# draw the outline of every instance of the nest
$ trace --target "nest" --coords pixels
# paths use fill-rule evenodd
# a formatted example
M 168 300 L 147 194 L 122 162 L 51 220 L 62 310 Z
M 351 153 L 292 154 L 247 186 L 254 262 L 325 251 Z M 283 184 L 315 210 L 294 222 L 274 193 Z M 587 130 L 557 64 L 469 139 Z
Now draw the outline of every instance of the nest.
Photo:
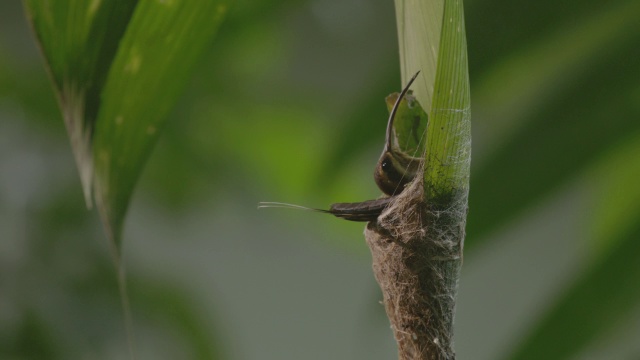
M 453 348 L 453 323 L 457 286 L 461 264 L 467 203 L 467 192 L 445 194 L 431 205 L 424 202 L 422 177 L 417 177 L 396 198 L 375 222 L 369 222 L 364 233 L 372 255 L 374 275 L 382 290 L 385 309 L 398 345 L 399 359 L 455 359 Z

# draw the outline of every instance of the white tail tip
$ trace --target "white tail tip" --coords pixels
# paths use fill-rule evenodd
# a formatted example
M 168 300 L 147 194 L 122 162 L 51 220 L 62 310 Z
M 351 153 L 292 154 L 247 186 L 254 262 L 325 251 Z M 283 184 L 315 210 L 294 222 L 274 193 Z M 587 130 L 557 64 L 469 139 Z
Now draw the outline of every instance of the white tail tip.
M 302 210 L 312 211 L 323 212 L 328 212 L 325 210 L 312 208 L 293 204 L 278 202 L 260 202 L 257 207 L 258 209 L 265 208 L 284 208 Z

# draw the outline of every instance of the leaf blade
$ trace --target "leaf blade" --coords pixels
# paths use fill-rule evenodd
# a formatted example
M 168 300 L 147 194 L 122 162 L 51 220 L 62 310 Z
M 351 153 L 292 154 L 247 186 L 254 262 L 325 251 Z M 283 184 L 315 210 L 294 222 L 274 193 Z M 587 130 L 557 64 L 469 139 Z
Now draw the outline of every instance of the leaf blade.
M 434 90 L 441 35 L 444 4 L 445 0 L 429 0 L 425 1 L 411 0 L 395 0 L 400 58 L 400 65 L 403 82 L 407 80 L 417 71 L 421 71 L 420 78 L 416 79 L 414 91 L 423 109 L 428 113 L 430 112 Z
M 119 252 L 122 225 L 133 189 L 150 151 L 156 140 L 168 112 L 177 99 L 188 79 L 193 66 L 204 49 L 215 33 L 227 8 L 227 2 L 222 0 L 204 2 L 146 1 L 139 4 L 123 39 L 102 93 L 103 102 L 98 115 L 93 152 L 95 171 L 94 194 L 105 228 Z
M 640 215 L 640 190 L 636 185 L 640 167 L 636 161 L 640 154 L 639 133 L 633 138 L 614 149 L 597 164 L 593 168 L 588 175 L 594 178 L 600 187 L 599 191 L 594 192 L 597 196 L 595 209 L 590 215 L 595 245 L 591 253 L 590 262 L 586 269 L 566 290 L 531 329 L 530 334 L 513 352 L 510 358 L 530 358 L 561 359 L 577 353 L 587 347 L 591 341 L 604 335 L 638 307 L 640 303 L 640 292 L 634 284 L 634 280 L 640 275 L 640 266 L 637 262 L 640 252 L 638 241 L 640 234 L 640 227 L 637 220 Z
M 489 239 L 488 235 L 549 195 L 587 167 L 605 151 L 638 129 L 637 115 L 639 110 L 630 104 L 629 95 L 638 86 L 629 75 L 638 73 L 636 62 L 631 60 L 638 58 L 638 49 L 631 44 L 637 43 L 640 36 L 635 20 L 640 14 L 639 2 L 630 2 L 615 5 L 613 9 L 588 19 L 583 19 L 572 34 L 552 35 L 547 41 L 554 47 L 544 46 L 525 53 L 510 69 L 528 69 L 525 78 L 547 78 L 550 70 L 566 83 L 560 89 L 555 82 L 542 82 L 525 85 L 526 81 L 516 81 L 524 86 L 518 90 L 506 83 L 505 72 L 499 71 L 494 75 L 502 80 L 502 86 L 493 88 L 492 102 L 501 96 L 504 103 L 488 111 L 500 120 L 487 120 L 490 129 L 495 129 L 498 122 L 502 128 L 522 121 L 498 147 L 485 157 L 474 171 L 472 187 L 484 189 L 470 194 L 471 208 L 481 207 L 487 211 L 474 212 L 469 216 L 468 229 L 473 238 L 467 249 L 471 251 Z M 554 51 L 568 47 L 581 49 L 578 55 Z M 577 39 L 596 41 L 595 45 L 574 44 Z M 544 67 L 534 61 L 546 57 Z M 485 83 L 496 82 L 500 79 L 488 79 Z M 598 37 L 586 37 L 595 32 Z M 505 113 L 517 118 L 505 118 Z M 476 114 L 487 110 L 478 109 Z M 489 87 L 482 85 L 487 93 Z M 494 132 L 505 132 L 503 128 Z M 531 103 L 536 106 L 524 106 Z M 517 111 L 509 110 L 520 107 Z
M 588 344 L 592 340 L 604 333 L 633 309 L 640 301 L 640 289 L 637 285 L 637 280 L 640 276 L 640 266 L 637 260 L 640 255 L 640 228 L 637 223 L 633 230 L 617 235 L 621 238 L 616 241 L 613 247 L 594 260 L 588 268 L 566 291 L 532 329 L 529 336 L 509 355 L 504 359 L 566 359 Z
M 103 85 L 112 60 L 116 53 L 118 43 L 127 26 L 138 0 L 116 0 L 107 2 L 84 0 L 64 0 L 53 3 L 45 1 L 24 0 L 26 13 L 42 52 L 58 99 L 79 171 L 87 206 L 91 208 L 92 202 L 91 191 L 93 172 L 91 142 L 100 100 L 100 91 Z
M 467 51 L 462 0 L 447 0 L 445 4 L 442 27 L 442 31 L 434 89 L 433 105 L 429 113 L 429 122 L 427 134 L 427 148 L 425 156 L 426 163 L 424 176 L 425 186 L 425 201 L 434 200 L 444 194 L 455 194 L 457 204 L 463 208 L 464 212 L 462 219 L 466 218 L 466 210 L 468 193 L 471 149 L 471 130 L 470 97 Z
M 403 77 L 407 79 L 410 72 L 420 69 L 423 80 L 418 81 L 414 93 L 425 111 L 429 114 L 429 122 L 426 136 L 425 173 L 425 201 L 430 202 L 443 195 L 454 192 L 462 197 L 459 204 L 465 207 L 468 189 L 471 144 L 470 123 L 470 100 L 467 50 L 463 6 L 460 0 L 432 1 L 419 2 L 410 0 L 396 2 L 396 7 L 398 22 L 401 66 Z

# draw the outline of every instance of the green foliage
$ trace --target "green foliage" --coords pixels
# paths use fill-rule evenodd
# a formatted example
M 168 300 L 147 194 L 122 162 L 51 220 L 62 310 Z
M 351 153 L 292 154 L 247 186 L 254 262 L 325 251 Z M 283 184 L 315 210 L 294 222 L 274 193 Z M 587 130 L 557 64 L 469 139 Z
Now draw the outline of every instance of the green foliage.
M 639 129 L 637 121 L 630 121 L 629 95 L 638 87 L 629 74 L 638 74 L 637 56 L 639 50 L 634 45 L 640 35 L 635 24 L 640 8 L 637 2 L 627 1 L 612 4 L 605 10 L 585 14 L 569 28 L 565 26 L 534 44 L 525 46 L 517 56 L 505 57 L 486 78 L 477 85 L 482 91 L 480 100 L 485 104 L 481 112 L 490 111 L 493 115 L 486 120 L 495 127 L 497 135 L 488 134 L 497 144 L 474 173 L 474 180 L 482 187 L 491 183 L 496 191 L 473 192 L 469 202 L 502 204 L 470 218 L 469 229 L 480 238 L 470 246 L 478 245 L 482 235 L 495 230 L 497 226 L 514 217 L 529 206 L 555 190 L 586 167 L 610 147 Z M 532 182 L 527 180 L 531 174 L 544 174 Z M 605 45 L 610 51 L 601 51 Z
M 601 6 L 586 7 L 581 3 L 577 14 L 571 4 L 560 9 L 553 15 L 573 20 L 569 22 L 559 21 L 551 28 L 539 29 L 537 40 L 521 44 L 511 51 L 503 48 L 501 60 L 478 75 L 478 96 L 473 100 L 483 104 L 475 111 L 494 133 L 483 132 L 492 145 L 472 173 L 471 212 L 468 225 L 467 254 L 473 255 L 476 249 L 492 239 L 489 234 L 517 219 L 525 210 L 538 205 L 571 182 L 582 177 L 598 179 L 600 189 L 591 194 L 597 199 L 589 221 L 598 231 L 579 233 L 591 235 L 581 241 L 586 244 L 595 241 L 608 245 L 595 251 L 579 276 L 553 299 L 544 313 L 537 319 L 520 345 L 515 347 L 509 359 L 563 359 L 581 352 L 593 341 L 603 337 L 632 312 L 640 300 L 633 282 L 640 270 L 637 224 L 640 213 L 636 206 L 626 206 L 629 198 L 637 198 L 635 187 L 623 179 L 639 170 L 636 147 L 625 146 L 615 153 L 608 149 L 637 138 L 639 109 L 630 103 L 638 88 L 634 80 L 640 72 L 636 43 L 640 38 L 640 30 L 635 24 L 640 12 L 639 3 L 632 1 L 623 1 Z M 480 38 L 486 23 L 479 23 L 470 33 Z M 516 32 L 503 37 L 523 36 L 525 24 Z M 543 15 L 535 9 L 527 21 Z M 492 46 L 497 49 L 503 44 L 497 41 Z M 486 54 L 498 55 L 487 48 Z
M 57 3 L 31 1 L 25 3 L 55 85 L 84 186 L 87 203 L 91 204 L 92 190 L 109 239 L 114 245 L 115 254 L 119 257 L 122 225 L 134 187 L 149 153 L 159 134 L 168 113 L 182 91 L 200 54 L 209 44 L 227 9 L 227 1 L 186 2 L 166 1 L 106 1 L 71 0 Z
M 396 2 L 400 45 L 401 66 L 404 76 L 416 70 L 423 70 L 424 80 L 418 82 L 415 93 L 420 103 L 430 116 L 426 137 L 425 196 L 428 201 L 447 193 L 458 192 L 465 198 L 460 203 L 461 208 L 466 208 L 466 198 L 468 190 L 471 148 L 469 83 L 463 8 L 461 1 L 429 1 L 417 2 L 400 0 Z
M 45 58 L 59 101 L 80 174 L 88 207 L 92 204 L 91 188 L 93 173 L 92 139 L 100 103 L 100 96 L 113 59 L 118 49 L 118 44 L 126 29 L 137 2 L 125 0 L 104 2 L 100 1 L 71 0 L 54 3 L 40 1 L 24 0 L 25 8 Z
M 407 79 L 416 71 L 420 70 L 421 74 L 414 87 L 414 92 L 418 100 L 427 113 L 430 113 L 434 96 L 437 71 L 440 56 L 439 52 L 443 29 L 443 17 L 446 0 L 439 0 L 420 1 L 416 0 L 396 0 L 395 4 L 400 54 L 400 66 L 403 79 Z
M 566 359 L 579 352 L 600 336 L 612 330 L 618 322 L 634 311 L 640 301 L 640 289 L 637 285 L 637 280 L 640 276 L 640 266 L 637 261 L 640 254 L 640 227 L 637 222 L 635 228 L 618 235 L 619 239 L 612 238 L 616 243 L 612 248 L 602 252 L 588 264 L 587 268 L 571 286 L 567 287 L 546 314 L 541 317 L 525 339 L 506 359 Z
M 141 181 L 135 235 L 153 237 L 144 249 L 128 252 L 134 265 L 144 255 L 162 260 L 128 268 L 134 284 L 151 283 L 151 289 L 131 288 L 133 312 L 139 327 L 171 333 L 159 341 L 156 333 L 143 333 L 153 344 L 178 344 L 190 354 L 208 354 L 197 348 L 214 337 L 203 323 L 212 308 L 228 316 L 214 326 L 225 334 L 228 346 L 264 353 L 267 340 L 273 353 L 304 338 L 309 327 L 323 334 L 315 339 L 327 353 L 341 347 L 325 347 L 333 330 L 346 327 L 323 313 L 313 324 L 301 324 L 328 302 L 331 286 L 347 282 L 352 274 L 312 281 L 308 275 L 328 273 L 337 266 L 325 258 L 341 251 L 366 254 L 359 226 L 307 214 L 253 213 L 256 201 L 281 200 L 316 206 L 374 198 L 379 194 L 370 176 L 382 146 L 386 118 L 383 100 L 417 69 L 403 58 L 399 75 L 395 25 L 384 2 L 366 2 L 367 11 L 353 13 L 340 24 L 361 25 L 367 31 L 337 31 L 316 19 L 317 9 L 329 3 L 312 5 L 303 1 L 238 2 L 213 47 L 204 46 L 206 57 L 168 123 Z M 492 354 L 476 354 L 477 348 L 458 338 L 456 345 L 460 355 L 473 354 L 475 359 L 509 358 L 528 351 L 553 360 L 556 346 L 572 358 L 591 350 L 595 343 L 604 342 L 630 318 L 640 301 L 632 281 L 638 277 L 638 200 L 639 79 L 638 52 L 640 7 L 638 1 L 550 1 L 468 0 L 464 2 L 471 79 L 474 144 L 462 289 L 484 289 L 487 311 L 502 301 L 517 308 L 519 329 L 504 346 L 505 338 L 490 338 L 495 324 L 475 321 L 460 311 L 455 326 L 472 330 L 478 342 L 492 341 Z M 52 97 L 24 24 L 12 20 L 24 16 L 11 2 L 2 2 L 0 46 L 0 224 L 3 309 L 0 357 L 81 358 L 122 348 L 122 327 L 116 287 L 99 241 L 98 224 L 84 211 L 76 177 L 71 175 L 69 150 Z M 487 259 L 489 253 L 524 241 L 504 235 L 537 214 L 548 212 L 558 198 L 578 185 L 581 202 L 567 206 L 579 220 L 570 233 L 558 231 L 553 240 L 559 247 L 577 245 L 568 263 L 578 264 L 561 288 L 551 279 L 543 279 L 547 292 L 531 307 L 519 304 L 517 294 L 530 288 L 526 280 L 519 281 L 519 288 L 500 288 L 497 279 L 468 273 L 472 267 L 503 266 L 511 259 Z M 97 126 L 100 103 L 94 92 L 104 88 L 119 49 L 106 46 L 112 34 L 128 35 L 127 25 L 137 15 L 131 2 L 102 2 L 129 16 L 126 24 L 110 23 L 108 34 L 86 41 L 87 31 L 98 34 L 100 26 L 55 41 L 91 49 L 68 75 L 76 85 L 96 76 L 90 88 L 71 87 L 66 90 L 71 99 L 82 89 L 85 106 L 69 132 Z M 366 294 L 375 316 L 367 317 L 354 348 L 384 350 L 389 336 L 375 295 Z M 250 331 L 268 320 L 274 306 L 301 292 L 305 309 L 292 320 L 283 318 L 258 337 Z M 202 259 L 171 253 L 177 263 L 166 264 L 158 254 L 166 250 L 166 243 L 178 243 L 181 248 L 197 247 Z M 356 297 L 347 311 L 361 317 L 362 296 L 351 286 L 339 293 L 341 305 Z M 305 278 L 294 286 L 277 279 L 292 271 L 276 267 L 291 259 L 300 259 L 295 271 Z M 304 245 L 327 242 L 334 238 L 333 249 L 324 251 L 313 244 L 311 260 L 304 258 Z M 26 3 L 34 19 L 55 1 Z M 17 176 L 34 157 L 43 159 L 33 176 Z M 171 319 L 173 306 L 189 308 L 181 321 Z M 54 16 L 56 25 L 81 22 L 61 13 Z M 306 330 L 288 333 L 286 342 L 268 335 L 291 330 L 294 325 Z M 32 23 L 39 38 L 59 34 Z M 211 288 L 223 298 L 213 303 L 201 293 Z M 47 48 L 40 42 L 48 64 L 60 47 Z M 503 276 L 526 279 L 518 267 Z M 74 152 L 85 150 L 81 131 Z M 525 260 L 544 268 L 547 259 L 530 259 Z M 351 358 L 376 358 L 362 350 Z M 367 258 L 352 261 L 368 271 Z M 50 69 L 58 94 L 65 92 Z M 417 83 L 416 93 L 428 91 L 425 84 Z M 384 329 L 382 342 L 371 329 Z M 219 229 L 224 222 L 232 224 L 233 231 Z M 216 252 L 230 260 L 214 262 Z M 194 341 L 188 332 L 201 328 Z M 252 242 L 251 228 L 261 235 Z M 107 272 L 98 277 L 94 266 Z M 365 271 L 360 283 L 371 280 Z M 189 318 L 201 321 L 189 326 Z

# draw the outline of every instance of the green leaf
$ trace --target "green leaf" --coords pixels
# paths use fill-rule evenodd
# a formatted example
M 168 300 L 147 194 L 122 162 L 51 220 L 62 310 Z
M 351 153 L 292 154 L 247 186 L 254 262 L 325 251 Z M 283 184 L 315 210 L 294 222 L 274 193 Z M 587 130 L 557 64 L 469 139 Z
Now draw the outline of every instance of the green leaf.
M 429 115 L 425 173 L 425 197 L 428 202 L 447 194 L 461 195 L 460 204 L 465 208 L 468 189 L 471 142 L 469 81 L 463 8 L 461 0 L 433 1 L 405 1 L 397 0 L 396 5 L 398 21 L 401 67 L 404 79 L 417 70 L 422 71 L 414 92 L 421 105 Z
M 593 238 L 596 245 L 592 250 L 590 263 L 576 281 L 568 287 L 532 329 L 529 337 L 525 339 L 508 359 L 566 359 L 578 353 L 595 339 L 604 335 L 635 311 L 640 301 L 640 289 L 637 285 L 637 280 L 640 276 L 640 225 L 637 220 L 640 216 L 640 189 L 637 185 L 640 174 L 640 134 L 637 133 L 627 141 L 607 152 L 586 175 L 595 179 L 599 189 L 591 192 L 596 198 L 594 209 L 589 215 Z
M 494 147 L 489 154 L 477 162 L 472 179 L 472 188 L 483 190 L 470 193 L 470 207 L 484 210 L 470 213 L 467 232 L 474 238 L 467 243 L 467 251 L 489 239 L 486 235 L 512 220 L 526 209 L 540 201 L 581 172 L 604 152 L 640 128 L 639 111 L 630 95 L 637 89 L 636 77 L 629 74 L 638 74 L 637 59 L 640 53 L 635 45 L 640 39 L 640 29 L 636 25 L 640 10 L 640 3 L 632 1 L 613 5 L 610 9 L 581 20 L 570 29 L 551 34 L 543 39 L 543 43 L 521 51 L 522 55 L 507 58 L 480 86 L 479 93 L 490 93 L 474 104 L 484 104 L 485 108 L 476 108 L 476 112 L 491 124 L 488 128 L 495 129 L 485 137 Z
M 467 50 L 462 0 L 447 0 L 445 3 L 439 52 L 432 107 L 430 112 L 428 129 L 425 173 L 425 196 L 427 201 L 438 198 L 443 194 L 454 194 L 462 219 L 466 218 L 467 197 L 469 186 L 469 173 L 471 150 L 471 130 L 470 99 Z
M 92 203 L 92 191 L 108 235 L 114 246 L 115 253 L 119 254 L 123 220 L 136 182 L 161 129 L 168 112 L 176 101 L 189 78 L 194 64 L 211 40 L 227 9 L 227 0 L 187 2 L 173 0 L 159 1 L 133 1 L 69 0 L 56 2 L 25 0 L 28 14 L 48 65 L 59 100 L 80 173 L 88 206 Z
M 574 284 L 567 288 L 563 295 L 532 329 L 530 335 L 506 359 L 520 360 L 529 359 L 567 359 L 598 336 L 605 333 L 632 311 L 640 301 L 640 288 L 637 283 L 640 276 L 640 226 L 636 220 L 633 229 L 618 235 L 610 251 L 601 252 Z
M 56 91 L 80 174 L 87 206 L 91 207 L 92 161 L 91 141 L 100 101 L 100 93 L 110 66 L 117 50 L 117 45 L 125 30 L 137 1 L 122 0 L 104 1 L 74 0 L 47 1 L 33 0 L 24 0 L 26 11 L 46 61 Z
M 594 243 L 593 252 L 607 251 L 608 248 L 615 245 L 614 240 L 620 239 L 619 234 L 631 231 L 640 217 L 640 187 L 638 181 L 640 174 L 640 133 L 638 133 L 627 141 L 606 153 L 590 172 L 596 180 L 599 190 L 591 192 L 596 197 L 594 208 L 590 215 L 593 219 L 589 222 Z
M 424 110 L 429 114 L 432 104 L 441 37 L 444 5 L 445 0 L 428 0 L 424 1 L 414 0 L 396 0 L 395 3 L 399 43 L 400 65 L 403 82 L 408 80 L 417 70 L 422 72 L 413 85 L 414 93 Z
M 508 359 L 564 359 L 576 354 L 595 339 L 604 335 L 633 312 L 640 301 L 640 290 L 636 284 L 640 271 L 638 260 L 640 256 L 640 227 L 637 220 L 640 216 L 640 188 L 636 187 L 640 165 L 637 160 L 640 155 L 639 137 L 635 136 L 632 140 L 616 148 L 603 157 L 590 173 L 600 186 L 600 191 L 592 192 L 598 196 L 594 213 L 590 214 L 594 237 L 597 245 L 592 253 L 591 261 L 587 268 L 574 283 L 570 285 L 562 295 L 531 330 L 531 333 Z
M 123 220 L 134 186 L 150 151 L 157 138 L 168 112 L 177 99 L 189 77 L 192 67 L 213 36 L 227 9 L 226 0 L 200 2 L 158 1 L 143 1 L 138 5 L 126 33 L 121 42 L 102 93 L 102 103 L 99 111 L 94 142 L 95 182 L 95 197 L 108 233 L 118 249 Z

